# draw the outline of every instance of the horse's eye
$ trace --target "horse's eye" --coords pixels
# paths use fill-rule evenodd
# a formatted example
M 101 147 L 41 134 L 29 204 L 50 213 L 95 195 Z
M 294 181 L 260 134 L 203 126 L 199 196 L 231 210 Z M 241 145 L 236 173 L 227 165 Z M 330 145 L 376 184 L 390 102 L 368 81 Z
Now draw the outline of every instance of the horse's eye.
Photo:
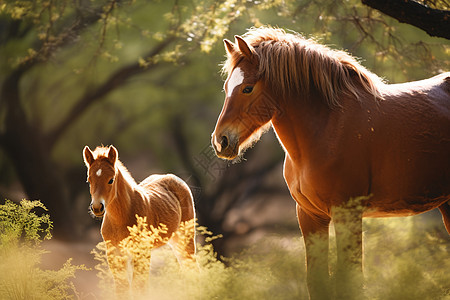
M 252 92 L 253 90 L 253 86 L 247 86 L 241 91 L 245 94 L 248 94 Z
M 111 184 L 115 181 L 113 180 L 115 179 L 111 178 L 108 183 L 109 184 Z

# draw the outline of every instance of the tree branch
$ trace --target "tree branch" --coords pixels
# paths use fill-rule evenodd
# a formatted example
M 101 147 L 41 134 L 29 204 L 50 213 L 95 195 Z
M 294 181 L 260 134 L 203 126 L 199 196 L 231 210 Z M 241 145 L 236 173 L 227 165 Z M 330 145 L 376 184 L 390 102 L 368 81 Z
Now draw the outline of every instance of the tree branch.
M 75 40 L 75 37 L 79 36 L 84 29 L 97 22 L 101 15 L 101 9 L 89 11 L 91 12 L 85 16 L 81 16 L 70 25 L 62 29 L 59 35 L 58 41 L 53 43 L 51 46 L 38 39 L 34 43 L 39 55 L 31 56 L 30 58 L 25 60 L 14 69 L 9 75 L 5 81 L 10 83 L 1 85 L 3 90 L 8 89 L 8 85 L 18 84 L 23 74 L 24 74 L 38 64 L 47 60 L 54 52 Z M 20 101 L 13 99 L 9 99 L 4 95 L 4 91 L 2 91 L 2 97 L 0 97 L 0 106 L 4 105 L 4 102 L 9 101 L 9 105 L 8 109 L 23 110 Z M 9 34 L 1 43 L 5 43 L 10 39 L 14 39 L 23 35 L 29 30 L 27 24 L 22 24 L 26 28 L 21 34 L 17 30 L 19 29 L 13 29 L 13 33 Z M 10 26 L 15 27 L 20 27 L 21 25 L 20 21 L 11 20 Z
M 129 79 L 134 76 L 154 69 L 162 64 L 152 64 L 146 67 L 143 67 L 137 62 L 127 65 L 126 65 L 119 69 L 114 73 L 102 84 L 92 91 L 88 91 L 75 105 L 64 120 L 47 135 L 47 141 L 51 148 L 68 128 L 94 103 L 103 99 L 108 94 L 114 90 L 124 85 L 127 81 Z M 145 56 L 146 61 L 147 60 L 154 57 L 161 52 L 171 43 L 175 40 L 176 36 L 170 36 L 160 43 Z
M 423 30 L 431 36 L 450 39 L 450 11 L 435 9 L 429 7 L 415 1 L 407 0 L 362 0 L 362 3 L 383 13 L 398 20 L 400 22 L 412 25 Z

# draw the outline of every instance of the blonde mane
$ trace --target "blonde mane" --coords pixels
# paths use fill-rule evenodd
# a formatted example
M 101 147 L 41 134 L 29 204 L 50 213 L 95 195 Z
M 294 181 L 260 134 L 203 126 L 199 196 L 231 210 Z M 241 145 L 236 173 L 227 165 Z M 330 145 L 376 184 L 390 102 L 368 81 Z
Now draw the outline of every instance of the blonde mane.
M 118 160 L 117 158 L 115 167 L 120 171 L 123 177 L 127 182 L 130 186 L 134 187 L 138 185 L 128 170 L 119 159 Z M 108 157 L 109 147 L 96 147 L 96 148 L 93 152 L 94 159 L 107 159 Z
M 343 51 L 333 50 L 310 39 L 306 39 L 299 34 L 293 33 L 287 33 L 283 30 L 269 27 L 252 28 L 242 36 L 247 43 L 253 47 L 259 61 L 258 76 L 271 88 L 274 93 L 283 97 L 295 94 L 300 95 L 308 95 L 311 82 L 324 98 L 330 108 L 340 107 L 339 97 L 342 93 L 353 96 L 360 100 L 359 92 L 363 90 L 376 98 L 380 96 L 378 85 L 383 84 L 380 78 L 360 65 L 355 58 Z M 236 50 L 224 63 L 223 72 L 229 74 L 244 56 Z

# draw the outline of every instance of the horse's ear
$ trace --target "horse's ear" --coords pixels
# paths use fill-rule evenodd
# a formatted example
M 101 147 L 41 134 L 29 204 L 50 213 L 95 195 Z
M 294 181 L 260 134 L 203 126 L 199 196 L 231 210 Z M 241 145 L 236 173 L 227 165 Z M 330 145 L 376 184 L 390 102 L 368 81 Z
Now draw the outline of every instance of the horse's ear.
M 109 145 L 108 160 L 108 161 L 114 166 L 116 162 L 118 156 L 118 152 L 116 148 L 115 147 L 111 145 L 110 147 Z
M 251 62 L 255 62 L 256 60 L 256 55 L 252 46 L 247 44 L 247 42 L 241 37 L 237 35 L 235 36 L 236 42 L 241 53 Z
M 88 167 L 93 163 L 94 159 L 93 154 L 89 147 L 87 146 L 85 146 L 83 151 L 83 155 L 84 161 L 87 167 Z
M 235 46 L 232 42 L 227 39 L 222 40 L 224 41 L 225 48 L 227 52 L 227 54 L 231 56 L 235 51 Z

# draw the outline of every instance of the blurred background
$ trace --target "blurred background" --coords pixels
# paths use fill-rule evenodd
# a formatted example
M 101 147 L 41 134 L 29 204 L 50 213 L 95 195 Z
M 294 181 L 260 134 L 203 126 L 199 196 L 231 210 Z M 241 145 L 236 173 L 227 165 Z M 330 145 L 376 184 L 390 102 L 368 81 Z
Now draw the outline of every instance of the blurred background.
M 1 1 L 0 8 L 0 200 L 40 199 L 46 206 L 54 223 L 53 238 L 60 242 L 53 250 L 68 242 L 72 251 L 88 252 L 100 239 L 100 221 L 92 219 L 88 212 L 90 198 L 82 152 L 84 146 L 115 145 L 120 158 L 138 182 L 153 173 L 174 173 L 186 181 L 193 191 L 199 224 L 224 237 L 215 241 L 215 250 L 222 255 L 228 255 L 264 237 L 268 232 L 283 235 L 300 235 L 295 214 L 295 206 L 282 177 L 283 152 L 272 130 L 265 134 L 260 142 L 247 152 L 243 161 L 233 164 L 217 159 L 210 145 L 210 137 L 224 100 L 221 64 L 225 57 L 222 39 L 243 33 L 252 26 L 271 25 L 298 32 L 337 49 L 343 49 L 360 58 L 364 66 L 392 83 L 422 79 L 450 70 L 450 45 L 448 38 L 448 21 L 439 27 L 435 38 L 413 25 L 403 23 L 355 0 L 336 1 L 306 0 L 299 1 L 279 0 L 212 1 L 206 0 L 128 1 L 73 0 L 57 1 Z M 438 212 L 430 212 L 422 224 L 436 224 L 438 234 L 446 234 Z M 424 8 L 449 13 L 449 1 L 426 1 Z

